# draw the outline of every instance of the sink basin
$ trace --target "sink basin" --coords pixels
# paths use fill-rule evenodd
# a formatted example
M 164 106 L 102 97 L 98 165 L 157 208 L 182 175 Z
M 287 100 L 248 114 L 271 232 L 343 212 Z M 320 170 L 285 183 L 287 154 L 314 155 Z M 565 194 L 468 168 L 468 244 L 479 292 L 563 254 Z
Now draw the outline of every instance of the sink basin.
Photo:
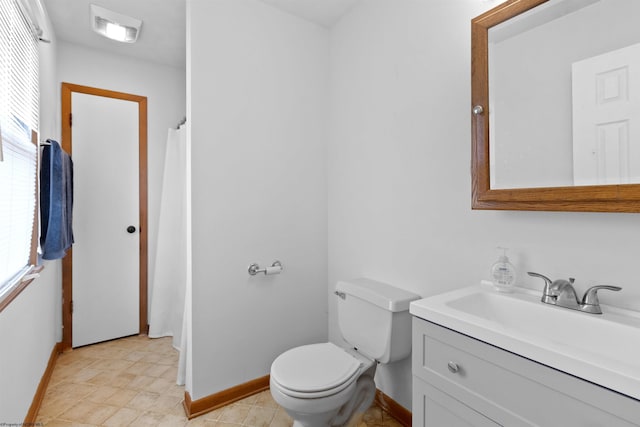
M 624 394 L 640 401 L 640 313 L 602 305 L 604 314 L 596 315 L 554 306 L 540 302 L 541 292 L 517 288 L 515 292 L 507 294 L 497 292 L 491 286 L 477 285 L 412 302 L 410 306 L 411 314 L 546 365 Z

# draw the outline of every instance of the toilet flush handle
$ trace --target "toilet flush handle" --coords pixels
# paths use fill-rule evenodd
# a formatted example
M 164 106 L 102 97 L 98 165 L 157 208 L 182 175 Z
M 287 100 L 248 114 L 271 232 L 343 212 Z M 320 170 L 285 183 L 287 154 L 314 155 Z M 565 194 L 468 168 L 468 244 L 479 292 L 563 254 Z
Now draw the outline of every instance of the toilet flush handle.
M 337 290 L 333 293 L 342 299 L 345 300 L 346 298 L 346 294 L 347 293 L 343 292 Z

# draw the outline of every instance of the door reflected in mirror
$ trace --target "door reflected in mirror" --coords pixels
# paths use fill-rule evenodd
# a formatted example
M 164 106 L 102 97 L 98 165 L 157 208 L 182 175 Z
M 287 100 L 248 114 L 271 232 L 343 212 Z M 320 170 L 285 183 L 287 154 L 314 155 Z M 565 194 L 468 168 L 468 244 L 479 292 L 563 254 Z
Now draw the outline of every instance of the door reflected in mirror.
M 640 0 L 550 0 L 538 6 L 489 28 L 488 33 L 488 81 L 489 93 L 488 108 L 490 189 L 587 186 L 640 183 L 640 24 Z

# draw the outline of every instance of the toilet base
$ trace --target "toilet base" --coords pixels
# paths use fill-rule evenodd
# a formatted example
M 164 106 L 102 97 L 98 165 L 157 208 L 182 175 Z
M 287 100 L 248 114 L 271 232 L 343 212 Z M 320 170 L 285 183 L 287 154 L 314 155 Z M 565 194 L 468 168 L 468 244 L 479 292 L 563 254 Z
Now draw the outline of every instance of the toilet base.
M 350 421 L 355 421 L 354 419 L 363 414 L 370 408 L 374 400 L 376 391 L 375 383 L 373 379 L 373 375 L 369 376 L 367 372 L 360 377 L 356 383 L 356 390 L 353 398 L 342 407 L 334 419 L 332 419 L 329 425 L 337 427 L 350 426 Z M 375 363 L 374 367 L 373 371 L 375 371 Z
M 355 384 L 352 397 L 340 407 L 322 412 L 312 413 L 307 413 L 299 412 L 285 406 L 282 406 L 286 411 L 294 420 L 293 427 L 356 427 L 351 422 L 357 417 L 365 412 L 371 405 L 375 397 L 376 388 L 373 378 L 373 374 L 375 371 L 375 363 L 371 372 L 367 372 L 360 376 Z M 274 398 L 278 403 L 277 393 Z

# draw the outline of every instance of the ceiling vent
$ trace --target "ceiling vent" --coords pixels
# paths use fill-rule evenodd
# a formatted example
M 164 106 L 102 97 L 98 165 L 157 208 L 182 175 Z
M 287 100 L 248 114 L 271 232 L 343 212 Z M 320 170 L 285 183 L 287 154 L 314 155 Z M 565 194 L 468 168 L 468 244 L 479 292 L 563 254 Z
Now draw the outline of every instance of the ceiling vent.
M 142 22 L 141 20 L 117 13 L 101 7 L 91 4 L 90 6 L 92 27 L 94 31 L 103 36 L 113 40 L 128 43 L 133 43 L 137 40 Z

